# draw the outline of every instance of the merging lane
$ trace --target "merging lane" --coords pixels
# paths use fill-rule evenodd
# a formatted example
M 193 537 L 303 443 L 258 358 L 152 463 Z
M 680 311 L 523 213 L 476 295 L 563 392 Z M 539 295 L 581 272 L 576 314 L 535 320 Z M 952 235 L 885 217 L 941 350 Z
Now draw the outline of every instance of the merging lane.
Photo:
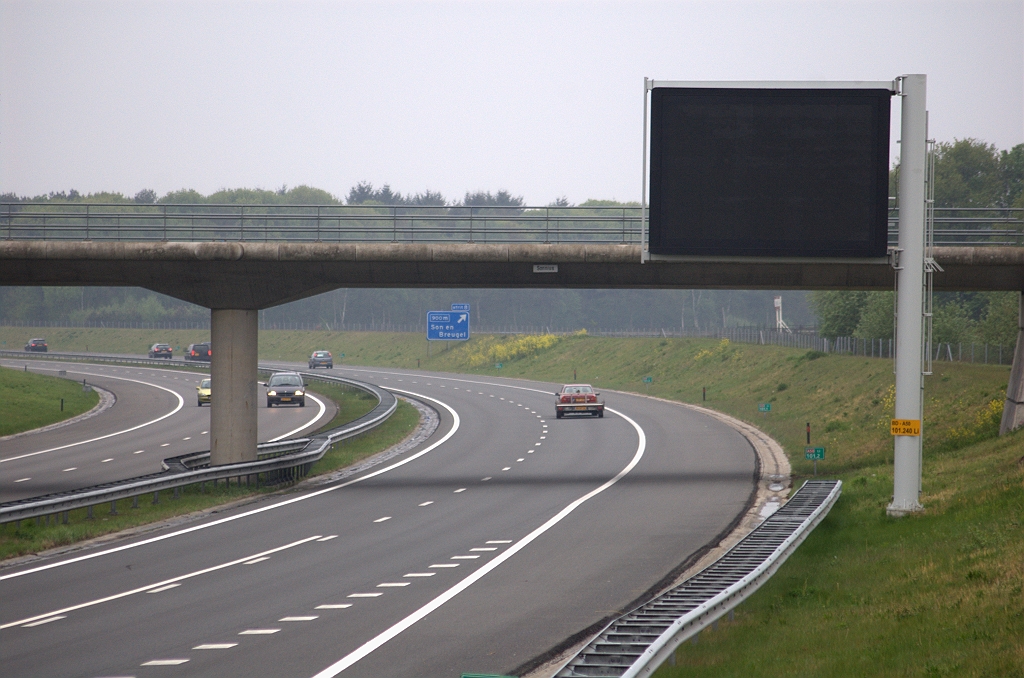
M 117 544 L 0 570 L 0 659 L 7 675 L 98 676 L 458 676 L 462 672 L 507 674 L 583 630 L 623 610 L 730 527 L 752 497 L 757 459 L 743 436 L 715 420 L 669 403 L 607 392 L 605 419 L 554 419 L 554 384 L 371 368 L 339 368 L 333 372 L 392 388 L 436 408 L 441 419 L 437 431 L 419 446 L 350 480 L 314 488 L 299 488 L 174 529 L 169 528 Z
M 160 471 L 162 460 L 168 457 L 209 449 L 209 406 L 198 407 L 195 388 L 205 374 L 157 368 L 117 366 L 60 362 L 2 360 L 1 366 L 20 368 L 27 364 L 30 371 L 53 375 L 63 369 L 69 379 L 82 380 L 113 393 L 117 401 L 108 409 L 92 417 L 56 429 L 0 440 L 0 502 L 79 488 Z M 317 398 L 316 407 L 259 408 L 258 433 L 260 441 L 272 440 L 285 434 L 313 430 L 333 418 L 336 408 L 329 400 Z

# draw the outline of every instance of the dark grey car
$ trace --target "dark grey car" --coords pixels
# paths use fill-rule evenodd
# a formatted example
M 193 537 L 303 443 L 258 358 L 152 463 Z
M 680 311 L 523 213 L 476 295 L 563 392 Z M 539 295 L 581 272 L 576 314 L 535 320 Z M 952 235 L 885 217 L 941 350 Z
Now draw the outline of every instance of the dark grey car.
M 304 408 L 305 402 L 305 388 L 301 375 L 294 372 L 280 372 L 272 375 L 267 384 L 267 408 L 284 403 L 294 403 Z

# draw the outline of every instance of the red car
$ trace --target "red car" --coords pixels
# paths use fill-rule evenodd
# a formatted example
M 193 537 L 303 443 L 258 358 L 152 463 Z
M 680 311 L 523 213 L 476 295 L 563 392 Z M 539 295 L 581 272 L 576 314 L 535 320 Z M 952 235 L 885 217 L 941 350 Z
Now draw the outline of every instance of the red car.
M 600 393 L 594 391 L 593 387 L 588 384 L 569 384 L 564 386 L 560 392 L 556 393 L 556 418 L 561 418 L 567 414 L 586 414 L 602 418 L 604 411 L 604 402 L 599 399 Z

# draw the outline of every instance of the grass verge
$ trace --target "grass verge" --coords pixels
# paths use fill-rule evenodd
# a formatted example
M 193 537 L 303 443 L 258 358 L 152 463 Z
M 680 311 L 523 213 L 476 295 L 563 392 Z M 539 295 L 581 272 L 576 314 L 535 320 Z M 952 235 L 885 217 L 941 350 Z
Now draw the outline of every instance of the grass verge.
M 219 505 L 292 489 L 279 487 L 259 488 L 233 485 L 229 487 L 220 482 L 216 488 L 207 483 L 205 490 L 198 485 L 182 488 L 177 499 L 170 490 L 161 493 L 157 504 L 152 503 L 152 495 L 140 497 L 136 509 L 131 499 L 116 502 L 117 515 L 111 515 L 109 503 L 94 507 L 94 519 L 87 519 L 87 509 L 71 510 L 68 525 L 58 524 L 56 518 L 46 521 L 28 520 L 0 525 L 0 559 L 6 559 L 67 545 L 143 525 L 212 508 Z M 360 436 L 336 443 L 314 467 L 309 475 L 318 475 L 330 472 L 364 459 L 401 441 L 415 429 L 419 421 L 419 413 L 412 405 L 400 400 L 397 411 L 380 426 Z
M 53 424 L 86 412 L 95 407 L 99 400 L 98 394 L 94 391 L 83 392 L 81 384 L 67 379 L 0 367 L 0 436 L 6 436 Z

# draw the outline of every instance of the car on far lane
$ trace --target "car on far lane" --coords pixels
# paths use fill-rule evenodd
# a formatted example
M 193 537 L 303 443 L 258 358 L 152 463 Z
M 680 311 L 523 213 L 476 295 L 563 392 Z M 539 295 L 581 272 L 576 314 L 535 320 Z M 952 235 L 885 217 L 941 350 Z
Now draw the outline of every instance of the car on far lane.
M 563 386 L 560 392 L 555 393 L 556 397 L 556 418 L 561 418 L 568 414 L 585 414 L 603 418 L 604 408 L 604 402 L 599 398 L 600 393 L 596 392 L 590 384 L 569 384 Z
M 40 352 L 48 352 L 48 346 L 44 338 L 33 338 L 25 345 L 24 349 L 25 351 Z
M 173 355 L 173 349 L 169 344 L 157 343 L 152 345 L 149 351 L 149 358 L 161 358 L 172 359 Z
M 202 380 L 197 388 L 197 406 L 201 406 L 204 404 L 211 404 L 212 383 L 211 379 L 207 378 Z
M 184 359 L 190 361 L 203 361 L 210 362 L 212 359 L 212 350 L 211 345 L 207 342 L 202 342 L 189 345 L 185 353 Z
M 332 354 L 328 351 L 317 350 L 312 353 L 309 359 L 308 364 L 309 369 L 314 369 L 319 366 L 331 369 L 333 368 L 333 359 Z
M 284 403 L 296 403 L 301 407 L 305 407 L 305 387 L 301 375 L 295 372 L 279 372 L 272 375 L 267 383 L 267 408 Z

